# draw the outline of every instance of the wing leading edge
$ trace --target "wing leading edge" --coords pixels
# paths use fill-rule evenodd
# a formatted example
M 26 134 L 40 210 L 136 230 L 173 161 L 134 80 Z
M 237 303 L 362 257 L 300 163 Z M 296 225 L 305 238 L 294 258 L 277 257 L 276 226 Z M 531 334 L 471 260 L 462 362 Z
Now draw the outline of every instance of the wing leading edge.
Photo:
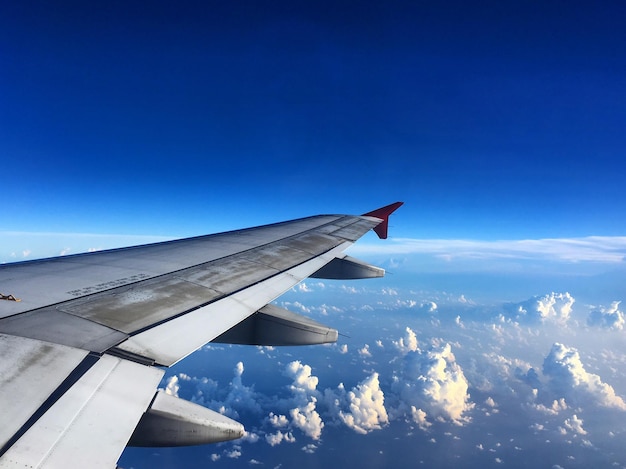
M 84 467 L 113 467 L 127 443 L 144 446 L 173 446 L 221 441 L 243 436 L 243 426 L 219 414 L 155 390 L 167 366 L 172 365 L 210 341 L 233 343 L 291 345 L 336 342 L 337 330 L 269 304 L 306 277 L 343 279 L 381 277 L 385 271 L 344 255 L 343 251 L 372 228 L 382 239 L 387 237 L 389 215 L 403 203 L 398 202 L 360 216 L 322 215 L 243 230 L 160 243 L 0 266 L 0 292 L 22 301 L 0 300 L 0 401 L 3 411 L 0 429 L 0 467 L 54 467 L 73 465 L 79 460 Z

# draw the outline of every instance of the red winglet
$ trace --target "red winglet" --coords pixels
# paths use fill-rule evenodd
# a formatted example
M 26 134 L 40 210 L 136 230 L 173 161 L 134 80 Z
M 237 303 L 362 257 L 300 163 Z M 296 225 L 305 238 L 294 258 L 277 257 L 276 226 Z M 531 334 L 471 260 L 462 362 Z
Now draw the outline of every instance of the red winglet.
M 373 228 L 380 239 L 387 239 L 388 231 L 388 221 L 390 214 L 396 210 L 403 205 L 403 202 L 397 202 L 386 206 L 367 213 L 363 214 L 363 216 L 369 216 L 379 218 L 383 220 L 380 224 Z

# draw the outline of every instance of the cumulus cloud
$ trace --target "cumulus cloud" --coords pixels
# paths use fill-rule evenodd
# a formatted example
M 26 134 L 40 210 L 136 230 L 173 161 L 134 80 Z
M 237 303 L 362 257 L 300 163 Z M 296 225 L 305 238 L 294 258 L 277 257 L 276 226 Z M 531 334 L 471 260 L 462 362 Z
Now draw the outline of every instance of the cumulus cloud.
M 548 320 L 564 323 L 569 319 L 575 299 L 567 292 L 563 293 L 554 293 L 554 292 L 540 297 L 537 296 L 523 302 L 506 305 L 507 310 L 514 320 L 519 321 L 537 321 L 544 322 Z
M 290 389 L 295 392 L 298 393 L 306 394 L 310 392 L 315 392 L 319 381 L 317 377 L 312 375 L 312 370 L 310 366 L 302 363 L 297 360 L 291 362 L 286 366 L 285 375 L 293 379 L 293 383 L 290 385 Z
M 295 437 L 293 436 L 291 432 L 283 432 L 279 430 L 275 433 L 271 434 L 266 434 L 265 437 L 266 442 L 271 446 L 275 446 L 283 442 L 292 443 L 296 441 Z
M 293 379 L 293 381 L 289 388 L 293 394 L 293 398 L 291 406 L 288 412 L 291 418 L 289 424 L 289 428 L 295 427 L 312 439 L 317 440 L 321 437 L 322 430 L 324 426 L 324 422 L 316 409 L 317 398 L 320 394 L 316 389 L 319 381 L 317 377 L 312 375 L 312 370 L 309 365 L 303 364 L 299 361 L 292 361 L 286 366 L 285 375 Z M 284 426 L 287 419 L 284 415 L 276 416 L 270 413 L 270 422 L 276 426 Z M 275 444 L 288 440 L 289 433 L 279 432 L 269 439 Z
M 405 328 L 406 333 L 405 337 L 401 338 L 397 341 L 393 341 L 393 343 L 398 350 L 402 353 L 406 353 L 418 350 L 418 343 L 416 335 L 414 331 L 409 327 Z
M 301 448 L 302 450 L 303 451 L 308 454 L 313 454 L 317 448 L 317 446 L 313 444 L 308 444 Z
M 339 415 L 344 424 L 358 433 L 365 434 L 375 430 L 381 429 L 389 420 L 384 404 L 384 394 L 380 387 L 379 378 L 378 373 L 374 373 L 361 382 L 348 393 L 347 397 L 349 404 L 349 410 L 346 412 L 340 411 Z
M 559 400 L 554 400 L 550 406 L 546 406 L 542 404 L 538 404 L 534 406 L 535 409 L 544 413 L 552 415 L 556 415 L 560 412 L 569 408 L 564 398 L 557 399 Z
M 289 422 L 286 416 L 284 415 L 277 415 L 272 412 L 270 412 L 268 419 L 271 424 L 276 428 L 280 428 L 285 427 L 287 426 Z
M 434 346 L 429 350 L 421 350 L 417 348 L 406 353 L 403 359 L 400 372 L 394 378 L 392 388 L 409 408 L 412 406 L 438 418 L 448 419 L 458 424 L 465 422 L 464 413 L 473 408 L 473 404 L 469 402 L 468 383 L 461 368 L 457 363 L 449 343 Z
M 365 344 L 363 348 L 359 349 L 358 352 L 361 357 L 371 357 L 372 355 L 369 349 L 369 345 L 367 344 Z
M 422 430 L 426 430 L 433 424 L 427 421 L 427 414 L 421 409 L 416 408 L 415 406 L 411 406 L 411 418 Z
M 191 401 L 215 410 L 234 419 L 239 418 L 239 412 L 248 412 L 261 413 L 258 394 L 254 390 L 254 386 L 249 387 L 243 384 L 242 377 L 244 370 L 243 362 L 237 362 L 234 371 L 234 376 L 228 387 L 221 388 L 217 382 L 205 377 L 201 378 L 191 377 L 183 373 L 167 378 L 165 392 L 178 398 L 183 383 L 188 382 L 195 385 L 195 391 L 191 397 Z
M 614 301 L 609 308 L 601 308 L 591 311 L 591 312 L 586 322 L 591 326 L 597 326 L 617 330 L 623 330 L 625 322 L 624 312 L 619 310 L 620 301 Z
M 306 293 L 311 292 L 313 291 L 306 282 L 302 282 L 300 283 L 293 288 L 296 289 L 297 289 L 297 291 Z
M 225 456 L 232 459 L 236 459 L 240 457 L 242 454 L 240 448 L 237 448 L 237 447 L 232 450 L 225 453 Z
M 322 430 L 325 425 L 316 409 L 317 398 L 312 397 L 305 405 L 294 408 L 289 411 L 294 425 L 306 435 L 314 440 L 318 440 L 321 436 Z
M 571 419 L 566 419 L 564 423 L 565 428 L 577 434 L 583 435 L 587 434 L 583 427 L 583 420 L 579 418 L 574 414 Z
M 551 388 L 562 396 L 579 400 L 586 396 L 591 398 L 601 405 L 626 410 L 626 404 L 621 397 L 617 396 L 613 388 L 601 380 L 600 376 L 586 371 L 581 360 L 578 352 L 575 348 L 571 348 L 559 343 L 555 343 L 543 363 L 543 374 L 549 378 Z
M 167 394 L 171 395 L 175 397 L 178 397 L 178 392 L 180 388 L 179 380 L 178 376 L 174 375 L 169 378 L 168 379 L 166 383 L 165 392 Z

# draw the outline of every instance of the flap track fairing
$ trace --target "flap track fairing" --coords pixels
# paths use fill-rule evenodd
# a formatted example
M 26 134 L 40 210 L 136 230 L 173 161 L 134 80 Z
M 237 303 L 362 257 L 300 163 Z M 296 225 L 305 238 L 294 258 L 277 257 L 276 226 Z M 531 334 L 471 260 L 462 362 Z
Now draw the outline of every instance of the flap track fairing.
M 219 413 L 199 405 L 168 394 L 158 390 L 150 407 L 144 414 L 129 441 L 128 446 L 149 447 L 167 447 L 186 446 L 221 442 L 241 438 L 244 434 L 244 427 L 239 423 Z
M 368 264 L 355 258 L 348 256 L 343 257 L 337 257 L 310 276 L 311 278 L 328 279 L 335 279 L 342 280 L 355 279 L 376 278 L 383 277 L 385 273 L 384 269 L 374 266 Z
M 241 344 L 270 346 L 293 345 L 308 345 L 328 343 L 333 343 L 337 341 L 338 334 L 337 330 L 300 315 L 274 305 L 269 304 L 212 341 L 218 343 Z

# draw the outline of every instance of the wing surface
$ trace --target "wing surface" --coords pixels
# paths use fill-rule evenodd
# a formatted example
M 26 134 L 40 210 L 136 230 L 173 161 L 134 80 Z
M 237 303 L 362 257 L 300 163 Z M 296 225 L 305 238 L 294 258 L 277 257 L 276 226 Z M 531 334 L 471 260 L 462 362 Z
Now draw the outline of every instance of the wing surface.
M 214 441 L 241 436 L 243 428 L 225 418 L 172 402 L 154 393 L 163 373 L 162 366 L 170 366 L 215 338 L 232 337 L 240 343 L 245 324 L 245 337 L 277 337 L 254 329 L 280 322 L 281 331 L 298 330 L 288 342 L 316 343 L 319 330 L 317 324 L 267 305 L 306 277 L 331 271 L 331 278 L 341 278 L 341 272 L 350 272 L 351 278 L 366 277 L 380 271 L 345 256 L 342 252 L 366 232 L 384 223 L 397 204 L 361 216 L 323 215 L 237 231 L 140 246 L 4 265 L 0 267 L 0 332 L 0 401 L 3 411 L 0 429 L 0 467 L 46 467 L 75 466 L 78 460 L 81 467 L 113 467 L 136 427 L 163 436 L 162 426 L 171 424 L 178 445 L 186 429 L 180 427 L 181 412 L 195 412 L 193 432 L 197 440 L 197 412 L 204 412 L 201 422 L 211 421 L 215 428 L 206 434 Z M 145 442 L 136 431 L 132 439 Z M 146 428 L 158 421 L 159 429 Z

